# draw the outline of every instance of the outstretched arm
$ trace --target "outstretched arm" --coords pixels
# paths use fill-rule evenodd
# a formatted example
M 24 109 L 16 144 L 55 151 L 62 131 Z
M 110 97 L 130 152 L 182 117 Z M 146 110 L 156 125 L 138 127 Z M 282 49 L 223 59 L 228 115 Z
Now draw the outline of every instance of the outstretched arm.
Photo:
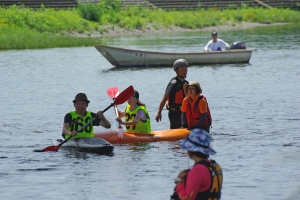
M 166 102 L 169 97 L 169 96 L 168 94 L 164 94 L 164 95 L 161 101 L 160 102 L 158 110 L 156 117 L 156 121 L 158 122 L 161 121 L 162 116 L 161 113 L 163 109 L 164 105 L 165 107 Z

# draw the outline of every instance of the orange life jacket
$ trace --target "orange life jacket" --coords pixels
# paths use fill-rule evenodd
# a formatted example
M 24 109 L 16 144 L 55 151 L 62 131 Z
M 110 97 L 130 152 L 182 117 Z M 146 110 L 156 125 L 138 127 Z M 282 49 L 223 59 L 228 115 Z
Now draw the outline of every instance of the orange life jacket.
M 202 98 L 204 98 L 206 101 L 206 97 L 202 95 L 199 95 L 196 99 L 194 99 L 192 103 L 190 99 L 189 98 L 186 102 L 186 115 L 188 126 L 189 127 L 194 127 L 201 117 L 201 114 L 198 108 L 199 103 Z M 209 127 L 212 123 L 212 119 L 209 107 L 207 102 L 207 117 L 203 123 L 199 126 L 196 128 L 202 128 Z

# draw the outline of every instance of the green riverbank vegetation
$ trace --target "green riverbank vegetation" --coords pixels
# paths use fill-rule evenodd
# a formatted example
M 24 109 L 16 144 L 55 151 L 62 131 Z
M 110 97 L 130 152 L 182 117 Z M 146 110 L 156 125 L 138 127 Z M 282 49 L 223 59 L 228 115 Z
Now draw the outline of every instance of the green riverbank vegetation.
M 236 9 L 234 5 L 222 10 L 215 8 L 205 10 L 200 7 L 196 10 L 187 10 L 183 11 L 154 9 L 149 9 L 139 6 L 130 6 L 123 10 L 121 0 L 104 0 L 97 4 L 89 3 L 79 4 L 77 8 L 65 10 L 58 10 L 46 8 L 42 5 L 40 9 L 32 9 L 14 5 L 7 8 L 0 7 L 0 50 L 21 49 L 33 49 L 59 47 L 91 46 L 97 43 L 102 43 L 103 39 L 100 35 L 108 32 L 107 27 L 113 29 L 117 27 L 126 30 L 142 30 L 149 25 L 157 30 L 161 28 L 169 28 L 173 26 L 189 29 L 200 29 L 206 27 L 225 25 L 229 23 L 238 26 L 240 22 L 275 23 L 300 23 L 300 12 L 295 10 L 275 8 L 276 9 L 252 8 L 245 5 Z M 72 33 L 86 34 L 87 37 L 75 37 Z M 100 37 L 88 37 L 91 33 L 98 32 Z

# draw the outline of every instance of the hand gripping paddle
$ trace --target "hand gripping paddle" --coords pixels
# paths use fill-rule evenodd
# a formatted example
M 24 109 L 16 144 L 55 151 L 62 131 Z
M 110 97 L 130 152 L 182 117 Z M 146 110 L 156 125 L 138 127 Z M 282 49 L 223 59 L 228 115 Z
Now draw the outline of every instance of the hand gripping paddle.
M 108 88 L 107 91 L 108 96 L 112 98 L 114 100 L 119 94 L 119 92 L 118 87 L 111 87 L 113 88 Z M 118 141 L 120 144 L 124 136 L 124 131 L 121 125 L 120 126 L 120 122 L 119 121 L 118 132 Z M 114 106 L 115 108 L 115 112 L 117 116 L 118 117 L 119 117 L 116 103 Z

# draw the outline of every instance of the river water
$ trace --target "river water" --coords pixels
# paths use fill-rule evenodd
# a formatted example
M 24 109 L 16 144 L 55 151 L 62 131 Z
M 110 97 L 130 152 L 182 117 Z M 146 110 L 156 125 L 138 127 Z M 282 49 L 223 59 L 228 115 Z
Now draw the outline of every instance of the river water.
M 174 188 L 174 179 L 180 171 L 193 165 L 183 150 L 176 147 L 176 142 L 163 142 L 135 145 L 115 145 L 115 156 L 104 156 L 61 149 L 57 152 L 36 153 L 32 151 L 52 145 L 52 140 L 60 138 L 64 115 L 73 109 L 72 100 L 78 92 L 85 92 L 90 100 L 89 109 L 93 111 L 103 110 L 112 102 L 105 92 L 107 88 L 117 86 L 121 91 L 131 85 L 140 92 L 140 100 L 146 103 L 149 111 L 153 130 L 169 129 L 167 110 L 163 110 L 163 119 L 159 124 L 154 120 L 158 106 L 168 82 L 176 73 L 170 68 L 116 69 L 93 47 L 81 47 L 79 48 L 58 48 L 39 50 L 16 50 L 0 52 L 1 96 L 0 101 L 1 105 L 0 130 L 2 138 L 0 144 L 0 199 L 130 199 L 159 200 L 168 199 Z M 258 28 L 246 30 L 219 32 L 219 37 L 230 43 L 242 40 L 248 47 L 258 49 L 253 53 L 249 64 L 206 65 L 189 67 L 187 79 L 199 81 L 208 100 L 213 118 L 213 148 L 218 152 L 212 158 L 218 161 L 223 168 L 224 178 L 222 193 L 222 200 L 241 199 L 247 200 L 258 199 L 300 199 L 300 138 L 299 134 L 300 114 L 300 69 L 299 65 L 300 51 L 300 26 L 283 26 Z M 105 38 L 104 42 L 109 45 L 157 51 L 184 52 L 201 51 L 210 37 L 210 33 L 190 33 L 161 35 Z M 112 123 L 112 129 L 117 129 L 113 108 L 104 113 Z M 103 127 L 96 127 L 96 131 L 102 131 Z M 124 108 L 125 104 L 118 107 Z

